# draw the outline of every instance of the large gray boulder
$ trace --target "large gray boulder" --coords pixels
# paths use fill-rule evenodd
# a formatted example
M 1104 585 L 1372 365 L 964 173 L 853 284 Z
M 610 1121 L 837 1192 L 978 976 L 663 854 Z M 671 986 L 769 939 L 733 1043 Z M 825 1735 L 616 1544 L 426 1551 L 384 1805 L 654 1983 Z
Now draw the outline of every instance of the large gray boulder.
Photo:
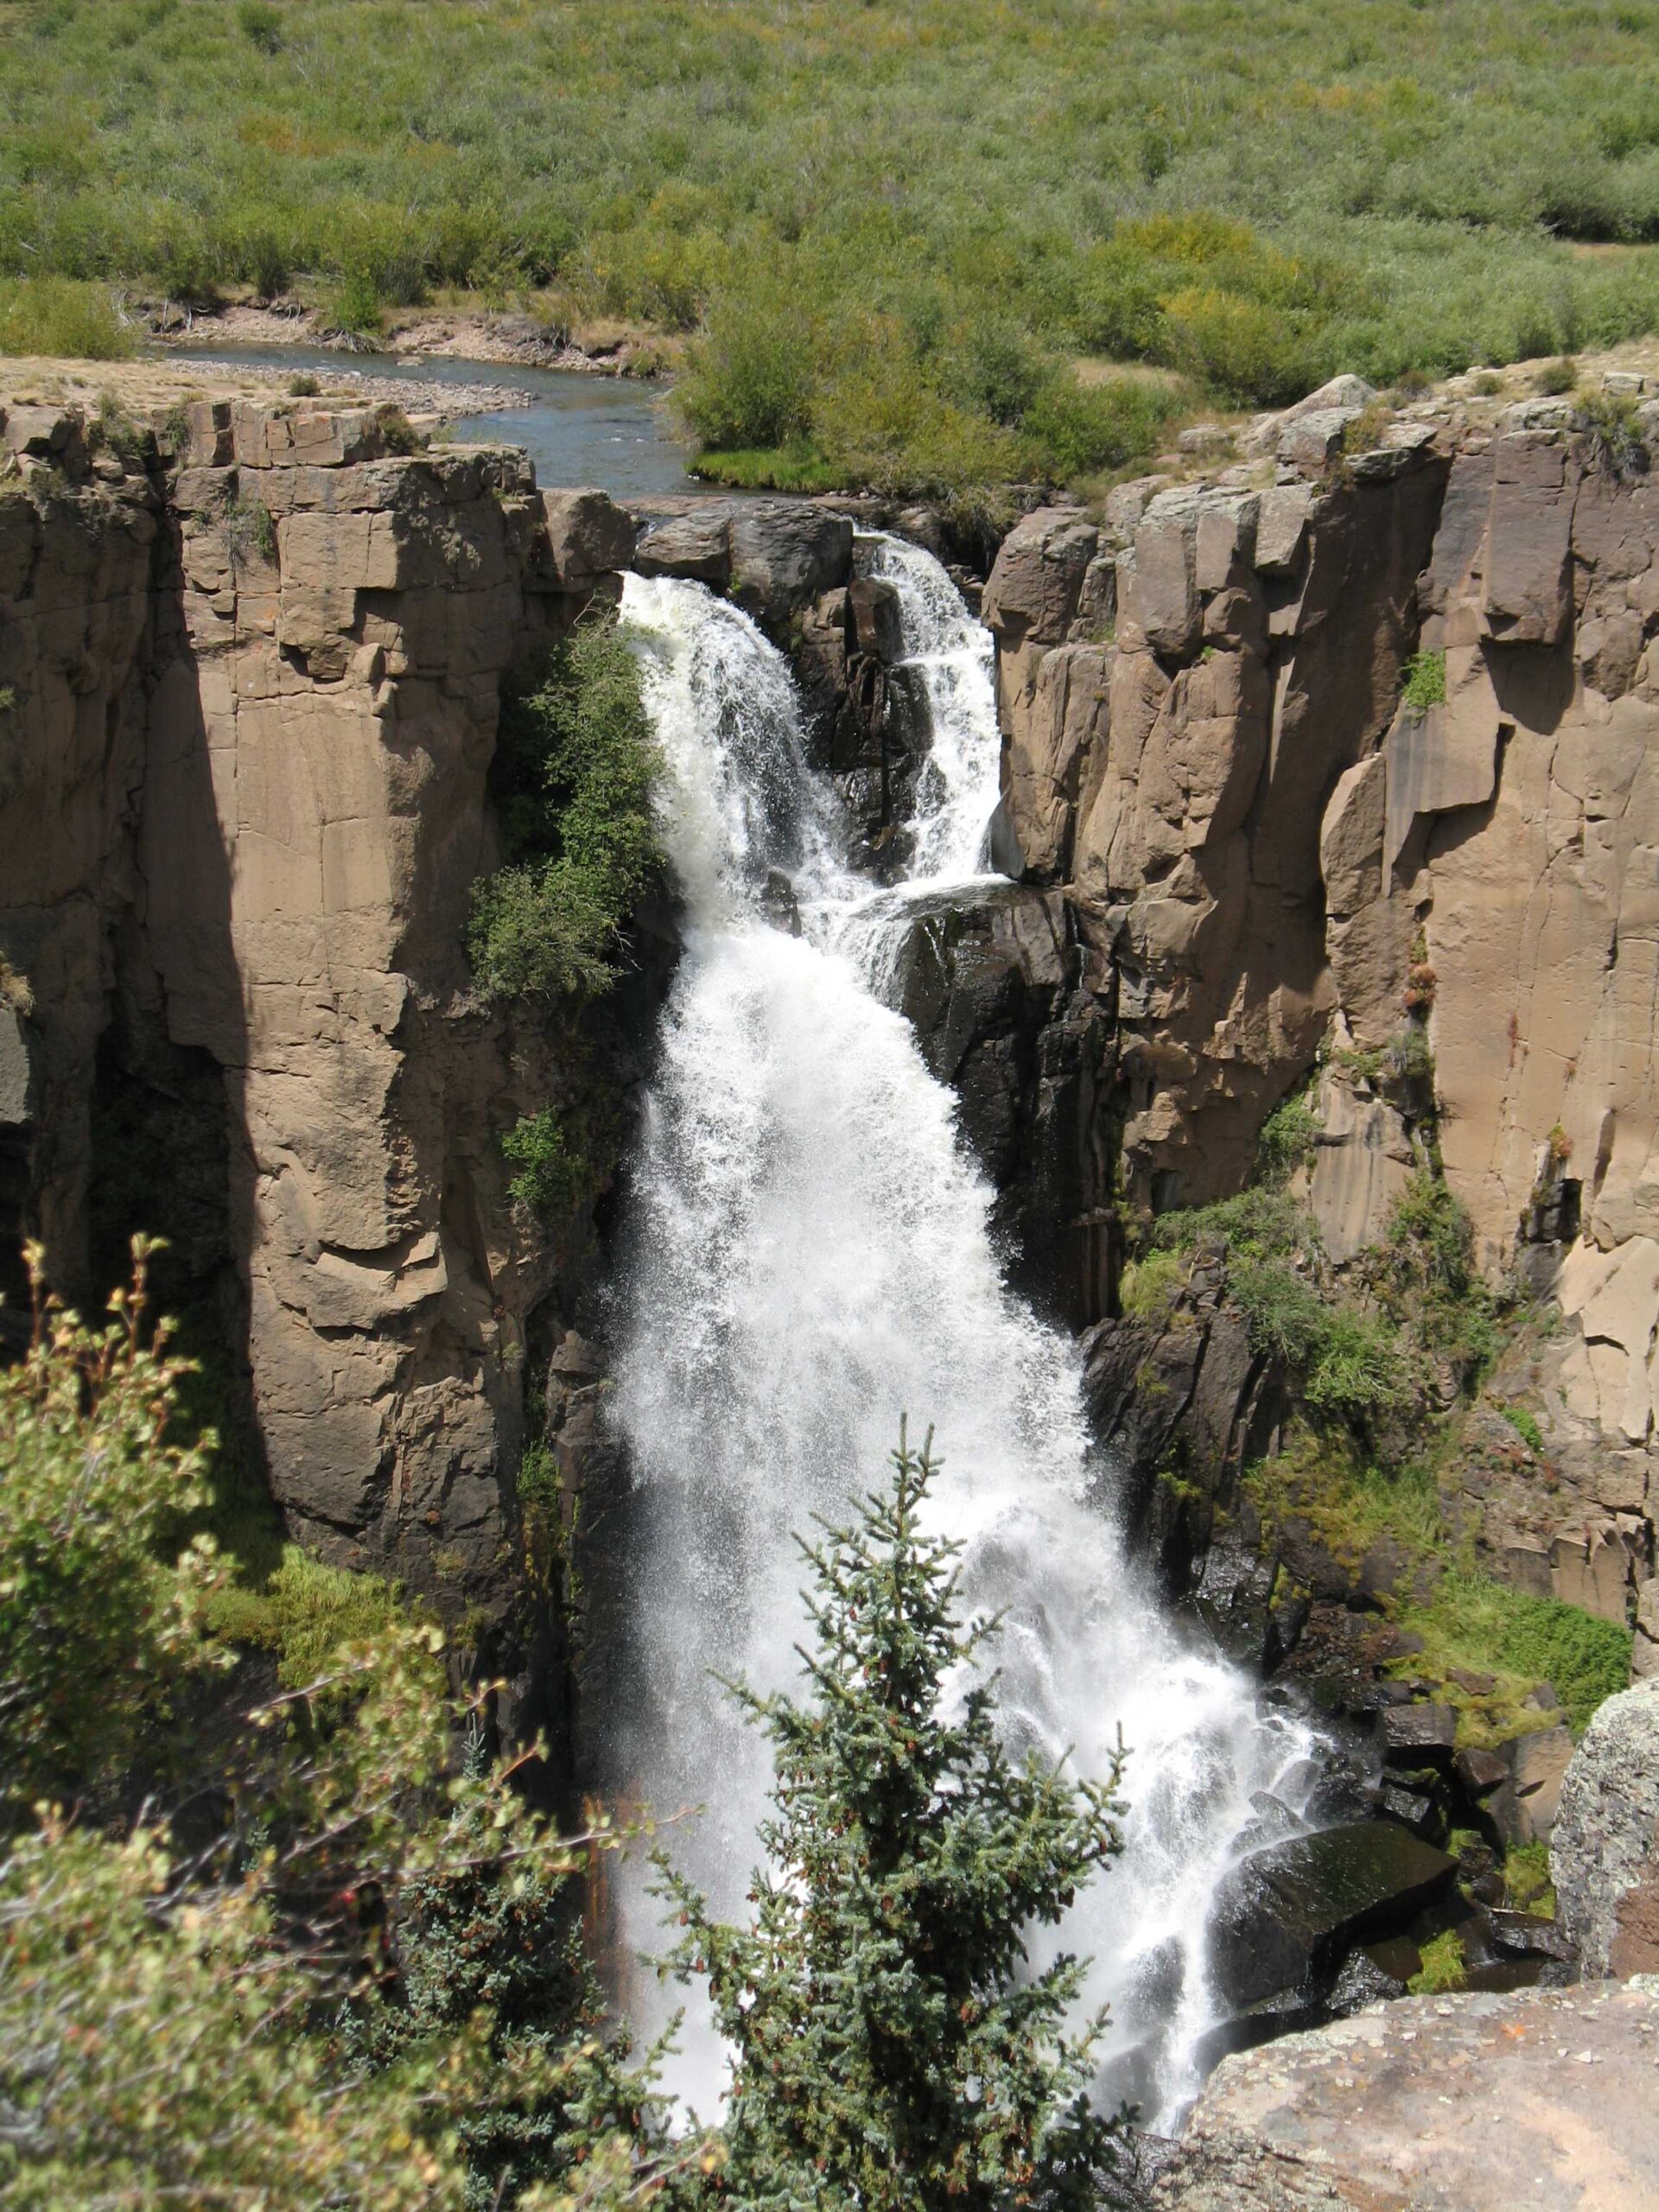
M 1155 2212 L 1651 2212 L 1659 2202 L 1659 2126 L 1654 2126 L 1656 2059 L 1659 2055 L 1659 1981 L 1629 1987 L 1483 1993 L 1388 2002 L 1326 2027 L 1225 2059 L 1200 2097 L 1179 2150 L 1151 2193 Z
M 1659 1678 L 1653 1677 L 1610 1699 L 1597 1712 L 1566 1773 L 1551 1843 L 1551 1867 L 1561 1922 L 1578 1944 L 1586 1979 L 1659 1973 Z

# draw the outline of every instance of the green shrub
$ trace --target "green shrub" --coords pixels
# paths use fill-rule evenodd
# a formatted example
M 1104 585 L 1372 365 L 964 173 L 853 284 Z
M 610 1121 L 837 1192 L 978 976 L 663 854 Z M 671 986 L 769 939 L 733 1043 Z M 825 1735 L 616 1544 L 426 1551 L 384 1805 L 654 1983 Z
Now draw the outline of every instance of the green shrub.
M 104 283 L 79 282 L 58 276 L 10 279 L 0 277 L 0 354 L 55 356 L 103 360 L 130 358 L 138 351 L 136 334 L 117 313 L 109 289 Z
M 1281 1189 L 1300 1168 L 1312 1162 L 1321 1126 L 1320 1121 L 1303 1095 L 1287 1096 L 1270 1114 L 1258 1134 L 1256 1153 L 1258 1181 L 1274 1189 Z
M 118 1766 L 135 1753 L 189 1678 L 217 1658 L 205 1636 L 207 1610 L 224 1571 L 207 1538 L 167 1545 L 168 1529 L 208 1503 L 207 1470 L 216 1440 L 210 1432 L 188 1445 L 170 1440 L 175 1404 L 187 1366 L 168 1352 L 169 1323 L 148 1330 L 147 1265 L 156 1246 L 137 1239 L 130 1286 L 111 1299 L 107 1326 L 92 1331 L 46 1294 L 40 1249 L 27 1251 L 36 1302 L 32 1340 L 21 1360 L 0 1369 L 0 1703 L 8 1746 L 0 1770 L 0 1817 L 54 1791 L 73 1796 L 104 1767 Z
M 273 56 L 283 46 L 283 20 L 280 10 L 267 0 L 239 0 L 235 11 L 238 25 L 245 35 L 264 54 Z
M 500 1139 L 503 1154 L 519 1171 L 507 1185 L 512 1196 L 533 1213 L 552 1218 L 568 1211 L 588 1177 L 588 1164 L 569 1142 L 565 1130 L 553 1111 L 544 1109 L 521 1119 Z
M 286 388 L 289 396 L 296 397 L 314 397 L 321 395 L 321 386 L 319 378 L 308 372 L 302 372 L 289 377 Z
M 1424 649 L 1413 653 L 1405 665 L 1401 697 L 1402 705 L 1417 715 L 1446 700 L 1445 651 Z
M 789 448 L 806 439 L 812 425 L 816 378 L 812 335 L 796 302 L 765 293 L 759 297 L 728 296 L 717 302 L 673 395 L 680 417 L 705 447 L 719 451 Z
M 1167 388 L 1147 383 L 1117 380 L 1089 386 L 1081 385 L 1066 372 L 1059 370 L 1044 381 L 1019 419 L 1029 471 L 1044 480 L 1062 484 L 1103 471 L 1116 469 L 1149 453 L 1180 404 Z
M 554 650 L 537 681 L 505 701 L 492 780 L 514 860 L 477 887 L 467 945 L 476 981 L 490 997 L 596 995 L 614 982 L 625 925 L 634 902 L 659 872 L 660 853 L 650 798 L 658 759 L 633 658 L 613 627 L 586 621 Z
M 1561 396 L 1572 392 L 1578 383 L 1580 372 L 1577 361 L 1569 357 L 1564 356 L 1545 364 L 1535 377 L 1535 389 L 1544 396 Z

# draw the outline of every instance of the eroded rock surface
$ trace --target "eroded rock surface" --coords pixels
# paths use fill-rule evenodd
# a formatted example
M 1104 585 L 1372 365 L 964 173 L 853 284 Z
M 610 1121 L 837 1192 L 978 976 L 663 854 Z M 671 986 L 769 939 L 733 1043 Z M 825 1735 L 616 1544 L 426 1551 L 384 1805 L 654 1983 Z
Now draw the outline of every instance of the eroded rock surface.
M 1652 2124 L 1659 2070 L 1659 1982 L 1612 1991 L 1533 1991 L 1402 1999 L 1224 2061 L 1199 2099 L 1179 2149 L 1160 2176 L 1150 2200 L 1162 2212 L 1510 2212 L 1522 2205 L 1552 2212 L 1648 2212 L 1659 2199 L 1659 2131 Z

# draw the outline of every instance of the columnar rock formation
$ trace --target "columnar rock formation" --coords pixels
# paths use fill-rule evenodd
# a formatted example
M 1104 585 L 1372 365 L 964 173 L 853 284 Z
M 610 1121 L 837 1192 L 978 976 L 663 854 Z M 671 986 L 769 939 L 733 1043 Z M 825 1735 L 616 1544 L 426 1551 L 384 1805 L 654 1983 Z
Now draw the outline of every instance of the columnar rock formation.
M 1445 1171 L 1474 1219 L 1483 1266 L 1555 1292 L 1569 1325 L 1523 1380 L 1546 1406 L 1562 1487 L 1544 1519 L 1502 1481 L 1469 1502 L 1498 1571 L 1621 1619 L 1639 1590 L 1649 1630 L 1638 1662 L 1659 1665 L 1653 1542 L 1659 1483 L 1659 1179 L 1653 1169 L 1658 1073 L 1653 886 L 1659 836 L 1659 488 L 1562 403 L 1523 403 L 1487 432 L 1398 420 L 1344 455 L 1354 408 L 1298 410 L 1277 429 L 1279 458 L 1199 486 L 1128 485 L 1111 495 L 1103 528 L 1069 508 L 1031 514 L 1004 541 L 983 603 L 998 641 L 1006 743 L 1003 846 L 1029 882 L 1062 887 L 1090 992 L 1115 1020 L 1122 1196 L 1132 1209 L 1203 1202 L 1240 1187 L 1264 1116 L 1332 1048 L 1309 1197 L 1338 1261 L 1377 1233 L 1414 1161 L 1409 1128 L 1366 1069 L 1414 1029 L 1431 1051 Z M 1422 706 L 1401 702 L 1410 657 L 1421 657 Z
M 0 724 L 0 938 L 12 978 L 0 1018 L 10 1222 L 43 1236 L 55 1279 L 77 1294 L 92 1287 L 92 1188 L 124 1164 L 100 1155 L 92 1117 L 123 1082 L 147 1087 L 139 1172 L 173 1178 L 179 1152 L 218 1147 L 223 1258 L 239 1274 L 251 1385 L 270 1483 L 292 1529 L 315 1548 L 352 1562 L 387 1560 L 459 1602 L 500 1596 L 519 1434 L 526 1319 L 570 1255 L 505 1202 L 499 1132 L 570 1080 L 556 1031 L 490 1014 L 470 996 L 461 943 L 472 884 L 497 855 L 486 794 L 503 676 L 615 582 L 635 533 L 607 500 L 538 493 L 521 454 L 488 449 L 392 453 L 378 415 L 198 404 L 170 470 L 87 446 L 77 419 L 14 410 L 4 432 L 20 474 L 0 499 L 7 710 Z M 138 1219 L 170 1226 L 165 1191 L 138 1194 Z M 202 1114 L 203 1071 L 223 1105 Z

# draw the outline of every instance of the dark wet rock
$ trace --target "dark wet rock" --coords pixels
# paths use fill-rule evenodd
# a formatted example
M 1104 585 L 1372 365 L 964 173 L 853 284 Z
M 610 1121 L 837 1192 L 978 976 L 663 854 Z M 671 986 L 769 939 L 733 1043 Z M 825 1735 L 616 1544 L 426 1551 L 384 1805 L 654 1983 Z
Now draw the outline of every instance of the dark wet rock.
M 1455 1744 L 1458 1715 L 1452 1707 L 1437 1703 L 1409 1703 L 1394 1707 L 1381 1716 L 1382 1739 L 1385 1758 L 1393 1765 L 1414 1765 L 1427 1761 L 1449 1764 Z
M 1217 1988 L 1231 2005 L 1245 2005 L 1284 1991 L 1312 1991 L 1335 1975 L 1348 1948 L 1368 1937 L 1395 1931 L 1446 1891 L 1455 1877 L 1456 1861 L 1389 1821 L 1357 1822 L 1271 1847 L 1243 1861 L 1223 1883 L 1212 1929 L 1211 1969 Z

